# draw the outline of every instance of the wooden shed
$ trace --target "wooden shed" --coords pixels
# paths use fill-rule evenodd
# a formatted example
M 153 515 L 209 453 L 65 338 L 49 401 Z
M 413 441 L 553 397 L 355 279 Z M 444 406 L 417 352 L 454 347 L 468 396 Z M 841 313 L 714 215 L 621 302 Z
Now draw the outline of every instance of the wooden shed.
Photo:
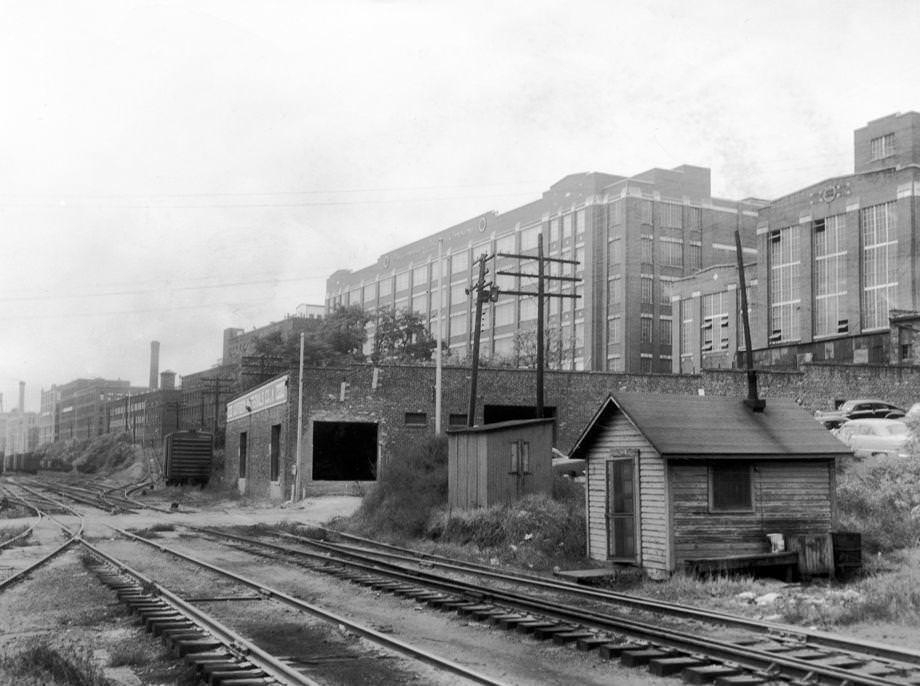
M 577 440 L 569 456 L 586 460 L 587 554 L 591 559 L 638 566 L 657 579 L 695 561 L 771 555 L 768 534 L 782 534 L 785 541 L 811 535 L 828 539 L 835 517 L 835 459 L 852 453 L 803 409 L 791 401 L 769 399 L 762 413 L 754 411 L 738 398 L 620 393 L 606 399 Z
M 552 491 L 552 459 L 553 419 L 528 420 L 510 421 L 448 431 L 449 487 L 449 504 L 451 508 L 469 509 L 513 502 L 527 494 Z

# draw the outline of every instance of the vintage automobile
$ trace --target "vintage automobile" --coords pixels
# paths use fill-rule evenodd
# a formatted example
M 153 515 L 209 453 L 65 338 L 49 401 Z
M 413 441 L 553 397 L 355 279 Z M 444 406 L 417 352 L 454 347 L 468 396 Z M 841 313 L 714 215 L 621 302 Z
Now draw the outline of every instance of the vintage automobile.
M 815 412 L 815 419 L 822 423 L 827 429 L 833 429 L 838 427 L 847 420 L 868 418 L 884 418 L 891 419 L 904 417 L 906 413 L 904 409 L 882 400 L 874 399 L 855 399 L 846 401 L 834 410 Z
M 851 449 L 856 457 L 863 457 L 880 455 L 907 456 L 906 445 L 911 438 L 906 423 L 897 419 L 867 418 L 849 420 L 833 431 L 834 435 Z

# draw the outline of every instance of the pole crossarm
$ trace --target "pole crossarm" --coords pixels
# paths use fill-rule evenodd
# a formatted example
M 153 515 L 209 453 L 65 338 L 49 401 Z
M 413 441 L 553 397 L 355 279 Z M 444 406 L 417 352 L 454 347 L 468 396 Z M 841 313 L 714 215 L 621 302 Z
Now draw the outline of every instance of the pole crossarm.
M 532 296 L 541 296 L 541 294 L 537 292 L 524 291 L 505 289 L 499 289 L 498 296 L 505 295 Z M 574 299 L 583 297 L 578 294 L 546 293 L 542 293 L 542 297 L 552 298 L 550 297 L 566 298 L 570 298 Z
M 538 274 L 518 272 L 502 271 L 496 271 L 495 274 L 498 275 L 514 276 L 534 279 L 539 278 Z M 545 275 L 541 278 L 548 280 L 574 282 L 581 282 L 583 279 L 577 277 Z
M 527 260 L 535 260 L 542 259 L 543 262 L 550 262 L 576 265 L 581 264 L 576 260 L 562 258 L 542 257 L 541 259 L 539 255 L 512 254 L 506 253 L 496 253 L 491 256 L 491 258 L 499 257 L 503 257 Z

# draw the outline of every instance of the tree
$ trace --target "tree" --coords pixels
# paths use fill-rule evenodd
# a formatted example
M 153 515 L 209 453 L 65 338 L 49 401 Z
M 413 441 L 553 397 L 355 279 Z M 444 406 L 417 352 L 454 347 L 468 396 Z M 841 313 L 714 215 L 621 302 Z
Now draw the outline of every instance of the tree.
M 544 358 L 547 369 L 565 369 L 569 367 L 573 358 L 574 344 L 574 338 L 570 337 L 567 340 L 560 330 L 555 328 L 547 328 L 544 332 Z M 537 338 L 536 327 L 519 329 L 515 332 L 513 339 L 514 352 L 510 355 L 507 361 L 512 366 L 530 369 L 536 369 L 537 353 Z
M 427 322 L 417 312 L 386 310 L 379 314 L 376 326 L 372 359 L 375 363 L 386 362 L 410 362 L 429 361 L 437 343 L 428 330 Z
M 369 316 L 358 306 L 338 307 L 338 308 L 324 319 L 316 330 L 304 332 L 304 365 L 309 366 L 327 366 L 364 361 L 363 347 L 366 340 L 365 326 Z M 300 345 L 300 334 L 294 331 L 285 337 L 279 330 L 256 338 L 254 346 L 256 356 L 281 358 L 290 368 L 299 365 Z

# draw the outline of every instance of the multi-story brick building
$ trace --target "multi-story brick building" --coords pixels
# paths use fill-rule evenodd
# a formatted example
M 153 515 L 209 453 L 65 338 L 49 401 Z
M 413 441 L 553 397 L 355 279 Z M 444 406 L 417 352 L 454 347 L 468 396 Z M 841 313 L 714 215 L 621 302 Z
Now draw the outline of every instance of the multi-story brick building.
M 325 310 L 324 306 L 314 305 L 299 305 L 294 315 L 290 315 L 279 321 L 248 331 L 238 328 L 226 328 L 223 333 L 223 351 L 221 364 L 226 365 L 239 364 L 243 356 L 251 356 L 256 352 L 255 347 L 257 339 L 279 332 L 285 338 L 291 335 L 316 330 L 321 323 Z
M 175 388 L 175 372 L 165 371 L 159 374 L 160 379 L 159 388 L 138 394 L 131 394 L 107 402 L 105 407 L 106 421 L 106 431 L 110 433 L 127 433 L 133 443 L 148 446 L 159 446 L 166 435 L 180 429 L 180 412 L 181 392 Z
M 42 392 L 39 434 L 44 437 L 54 437 L 49 440 L 63 440 L 91 438 L 106 433 L 108 426 L 106 404 L 129 395 L 136 395 L 148 392 L 147 387 L 132 387 L 128 380 L 78 379 Z
M 380 256 L 376 264 L 357 271 L 339 270 L 327 280 L 327 307 L 357 304 L 371 312 L 389 308 L 412 310 L 429 320 L 431 330 L 436 331 L 440 304 L 443 300 L 443 332 L 453 358 L 461 359 L 469 355 L 473 307 L 469 294 L 473 261 L 482 254 L 521 254 L 525 259 L 499 258 L 489 265 L 490 273 L 505 271 L 535 274 L 538 238 L 542 233 L 546 256 L 578 261 L 578 265 L 548 265 L 550 275 L 576 277 L 579 282 L 549 282 L 548 291 L 579 295 L 578 299 L 547 298 L 547 339 L 552 346 L 547 365 L 557 369 L 663 372 L 671 371 L 671 303 L 666 290 L 667 283 L 704 267 L 723 262 L 733 249 L 733 233 L 738 227 L 748 250 L 753 250 L 755 217 L 763 202 L 751 199 L 738 202 L 712 198 L 709 169 L 685 165 L 670 170 L 655 169 L 630 177 L 594 172 L 569 175 L 550 187 L 539 200 L 503 213 L 486 213 Z M 537 305 L 534 297 L 501 296 L 484 310 L 481 355 L 519 362 L 523 337 L 535 329 Z M 494 280 L 499 289 L 535 291 L 535 279 L 500 275 Z M 443 287 L 439 290 L 438 247 L 443 251 Z M 369 326 L 369 351 L 374 332 L 373 321 Z
M 761 209 L 757 221 L 758 255 L 756 263 L 745 266 L 755 365 L 795 367 L 805 362 L 836 362 L 848 364 L 917 364 L 920 360 L 920 244 L 920 114 L 912 112 L 879 118 L 854 132 L 854 173 L 825 180 L 777 199 Z M 671 294 L 673 308 L 681 313 L 673 326 L 675 371 L 686 372 L 705 367 L 741 366 L 736 354 L 744 344 L 738 325 L 740 310 L 736 261 L 732 261 L 674 282 Z
M 855 363 L 910 362 L 916 357 L 913 344 L 920 306 L 920 179 L 920 113 L 911 112 L 880 117 L 854 132 L 854 173 L 825 180 L 773 201 L 759 216 L 757 230 L 761 258 L 758 265 L 758 280 L 764 290 L 765 350 L 758 351 L 758 359 L 765 363 L 830 360 Z

